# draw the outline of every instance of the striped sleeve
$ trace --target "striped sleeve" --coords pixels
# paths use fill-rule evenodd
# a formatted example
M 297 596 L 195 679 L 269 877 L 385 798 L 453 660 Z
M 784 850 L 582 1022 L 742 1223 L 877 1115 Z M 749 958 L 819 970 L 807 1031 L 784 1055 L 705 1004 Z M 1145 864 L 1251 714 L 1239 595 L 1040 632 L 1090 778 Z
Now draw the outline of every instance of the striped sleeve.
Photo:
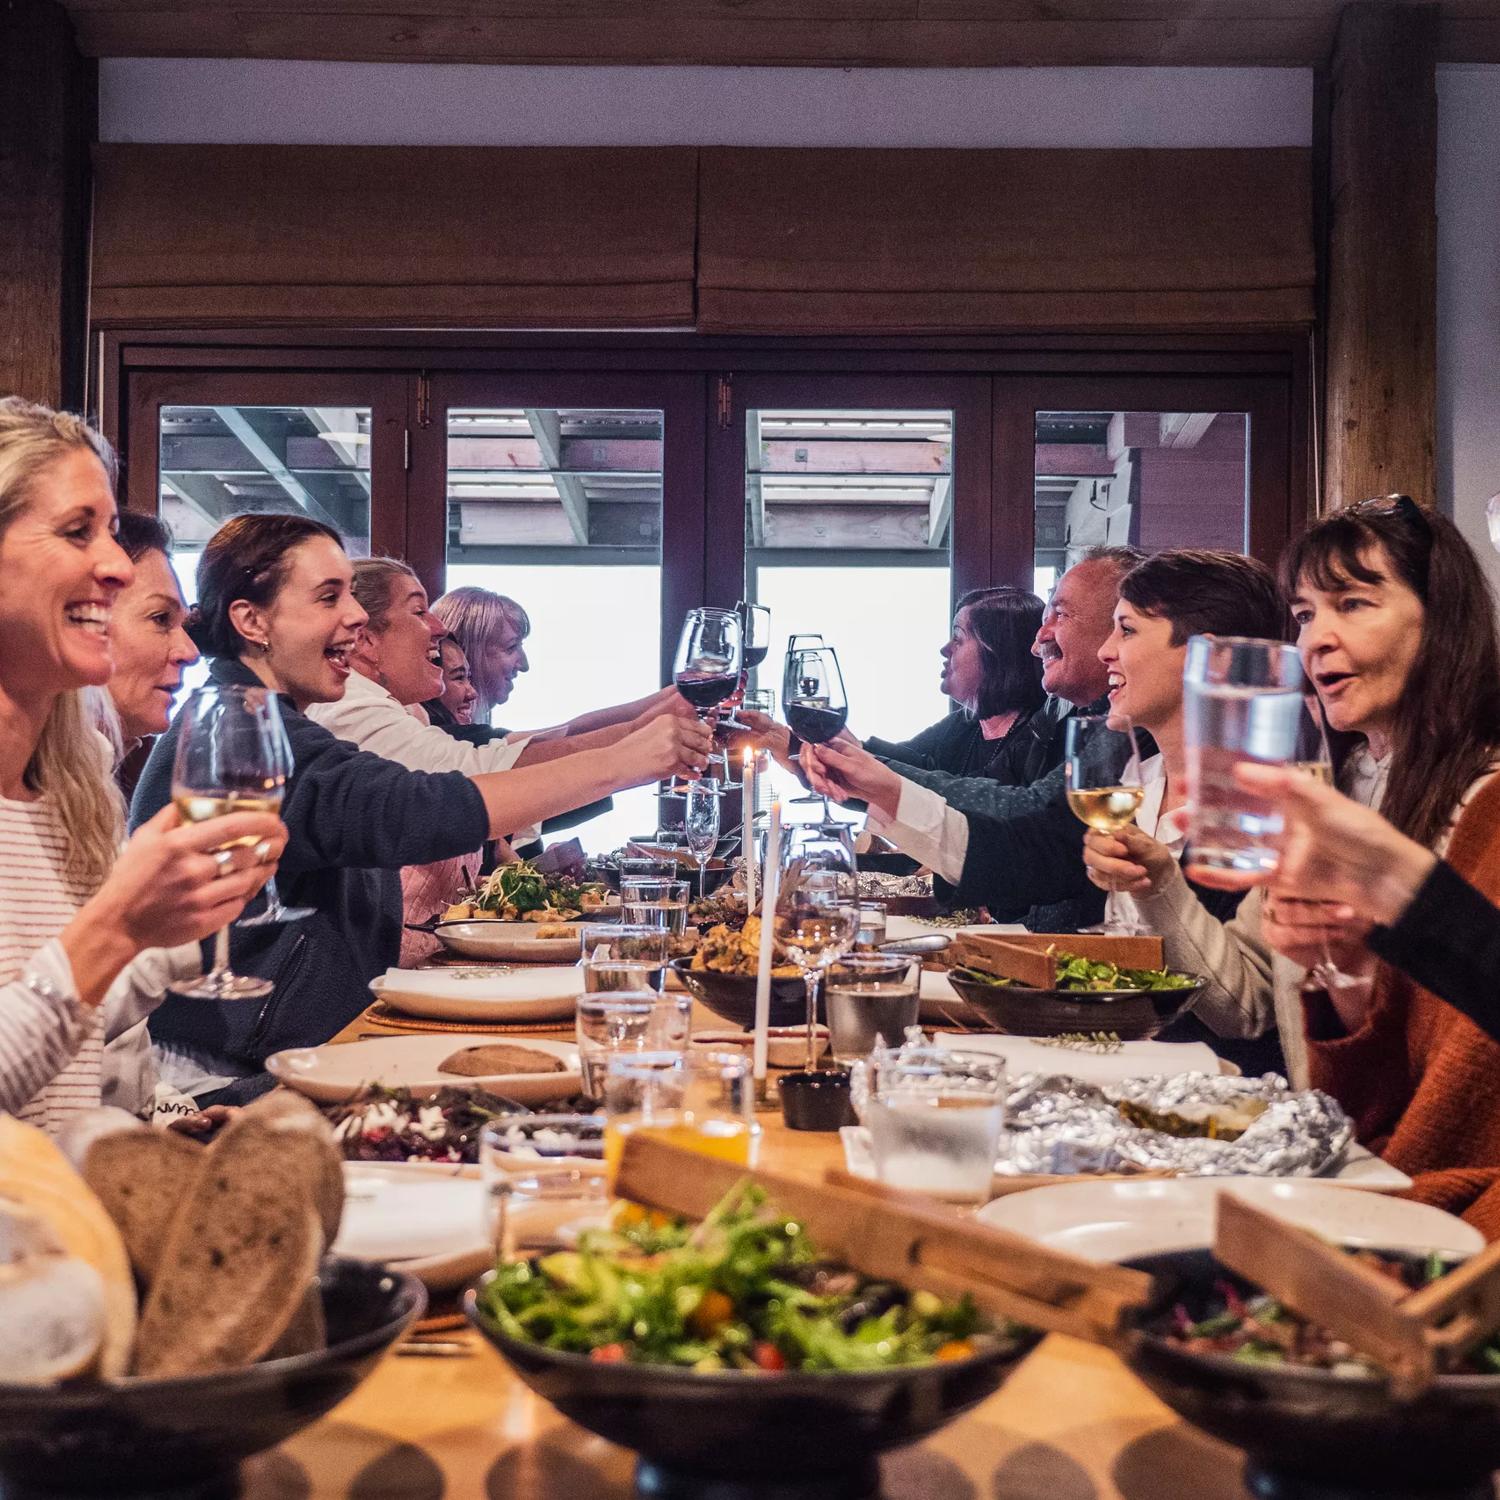
M 30 957 L 19 977 L 0 987 L 0 1110 L 17 1114 L 49 1083 L 65 1070 L 93 1031 L 92 1019 L 76 993 L 71 967 L 60 942 L 52 939 Z

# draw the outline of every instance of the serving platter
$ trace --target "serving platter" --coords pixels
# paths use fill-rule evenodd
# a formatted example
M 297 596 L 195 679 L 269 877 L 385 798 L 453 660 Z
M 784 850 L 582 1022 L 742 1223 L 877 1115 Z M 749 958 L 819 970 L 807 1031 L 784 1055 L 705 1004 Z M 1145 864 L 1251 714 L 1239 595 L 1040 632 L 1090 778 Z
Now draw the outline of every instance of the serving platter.
M 392 1009 L 428 1019 L 504 1024 L 571 1018 L 584 985 L 583 970 L 574 966 L 530 966 L 518 969 L 450 967 L 425 970 L 390 970 L 370 983 L 371 992 Z
M 432 932 L 447 951 L 462 957 L 501 962 L 565 963 L 579 958 L 581 919 L 571 934 L 561 937 L 537 937 L 538 930 L 548 924 L 470 919 L 437 923 Z M 608 920 L 620 914 L 616 905 L 598 914 L 598 920 Z
M 266 1068 L 279 1081 L 320 1103 L 341 1102 L 370 1086 L 430 1090 L 445 1086 L 478 1087 L 529 1106 L 574 1096 L 582 1086 L 575 1043 L 544 1038 L 518 1040 L 507 1036 L 425 1034 L 386 1037 L 277 1052 L 267 1059 Z M 495 1074 L 471 1076 L 443 1072 L 440 1065 L 455 1052 L 490 1045 L 520 1046 L 558 1058 L 564 1066 L 556 1072 Z
M 1433 1251 L 1466 1256 L 1483 1248 L 1483 1235 L 1462 1220 L 1432 1206 L 1370 1192 L 1351 1192 L 1335 1183 L 1316 1179 L 1170 1179 L 1071 1181 L 1009 1194 L 985 1205 L 976 1215 L 982 1223 L 1023 1234 L 1051 1247 L 1097 1260 L 1122 1261 L 1142 1255 L 1208 1248 L 1213 1243 L 1217 1199 L 1226 1190 L 1329 1241 L 1348 1247 Z
M 416 1174 L 400 1164 L 344 1163 L 345 1198 L 344 1212 L 335 1252 L 352 1258 L 390 1265 L 415 1276 L 432 1290 L 448 1290 L 464 1284 L 492 1265 L 495 1254 L 486 1229 L 487 1195 L 485 1184 L 476 1177 L 430 1168 Z

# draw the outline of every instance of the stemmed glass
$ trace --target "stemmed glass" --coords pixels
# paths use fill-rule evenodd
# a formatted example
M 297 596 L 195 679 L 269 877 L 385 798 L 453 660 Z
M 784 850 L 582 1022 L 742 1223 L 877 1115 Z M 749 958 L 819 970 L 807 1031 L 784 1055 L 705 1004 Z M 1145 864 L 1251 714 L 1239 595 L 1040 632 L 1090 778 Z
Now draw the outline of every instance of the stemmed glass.
M 294 769 L 294 758 L 275 694 L 268 694 L 264 700 L 264 731 L 267 738 L 269 751 L 276 766 L 281 788 L 290 779 Z M 314 907 L 286 907 L 280 899 L 276 878 L 273 874 L 264 886 L 265 908 L 255 916 L 241 916 L 235 925 L 244 929 L 302 920 L 312 915 Z
M 277 712 L 274 696 L 267 687 L 212 684 L 194 692 L 183 709 L 173 772 L 172 796 L 179 813 L 188 822 L 201 822 L 239 811 L 278 811 L 286 772 L 266 728 L 271 714 Z M 229 935 L 227 925 L 216 934 L 212 970 L 194 983 L 173 987 L 173 992 L 194 998 L 232 1000 L 256 998 L 272 992 L 270 980 L 233 973 L 229 964 Z M 238 840 L 221 847 L 227 848 L 254 840 Z
M 674 681 L 680 693 L 697 711 L 700 719 L 708 720 L 711 710 L 735 693 L 739 685 L 742 655 L 742 619 L 737 611 L 706 607 L 688 610 L 681 630 L 674 668 Z
M 1110 716 L 1093 715 L 1070 718 L 1065 727 L 1065 785 L 1069 809 L 1090 829 L 1115 834 L 1133 821 L 1145 793 L 1133 729 L 1126 720 L 1124 729 L 1110 728 Z M 1082 931 L 1114 935 L 1139 935 L 1147 929 L 1125 920 L 1118 909 L 1118 893 L 1112 883 L 1107 893 L 1103 923 Z
M 774 918 L 774 934 L 802 973 L 807 994 L 807 1072 L 817 1071 L 817 997 L 822 973 L 853 945 L 858 929 L 856 866 L 849 843 L 841 829 L 808 824 L 791 826 L 784 831 L 781 878 Z
M 830 646 L 790 647 L 785 660 L 782 699 L 785 718 L 790 729 L 805 743 L 821 744 L 832 740 L 844 729 L 847 719 L 847 699 L 836 653 Z M 824 822 L 830 817 L 826 798 L 810 796 L 791 800 L 798 802 L 822 802 Z
M 699 870 L 698 899 L 706 899 L 706 864 L 717 846 L 720 830 L 721 785 L 717 780 L 704 779 L 690 783 L 686 786 L 683 829 L 687 848 L 697 861 Z

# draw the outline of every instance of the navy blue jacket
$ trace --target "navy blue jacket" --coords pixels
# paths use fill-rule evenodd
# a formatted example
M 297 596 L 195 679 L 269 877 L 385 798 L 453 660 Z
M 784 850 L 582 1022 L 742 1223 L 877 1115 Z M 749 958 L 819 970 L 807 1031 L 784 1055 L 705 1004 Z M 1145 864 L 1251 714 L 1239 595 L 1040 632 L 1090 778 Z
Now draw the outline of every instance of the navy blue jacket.
M 280 810 L 290 836 L 277 873 L 284 903 L 314 908 L 312 916 L 300 922 L 231 931 L 231 963 L 235 970 L 272 979 L 276 988 L 263 1000 L 220 1003 L 171 997 L 150 1018 L 152 1038 L 207 1054 L 239 1077 L 258 1070 L 267 1055 L 286 1047 L 313 1045 L 330 1039 L 370 1004 L 369 981 L 398 961 L 402 919 L 400 868 L 470 853 L 490 835 L 481 792 L 463 772 L 417 773 L 337 739 L 281 697 L 279 701 L 295 763 Z M 147 820 L 171 799 L 172 770 L 181 715 L 155 743 L 130 806 L 132 828 Z M 238 661 L 215 658 L 209 667 L 212 682 L 253 685 L 258 679 Z

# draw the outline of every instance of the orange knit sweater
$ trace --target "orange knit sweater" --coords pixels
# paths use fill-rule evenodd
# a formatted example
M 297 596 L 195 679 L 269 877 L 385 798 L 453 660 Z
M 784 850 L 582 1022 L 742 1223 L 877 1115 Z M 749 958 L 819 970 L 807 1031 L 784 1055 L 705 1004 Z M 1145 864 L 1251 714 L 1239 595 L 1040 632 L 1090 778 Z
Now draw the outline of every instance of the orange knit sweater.
M 1391 967 L 1378 966 L 1370 1015 L 1360 1031 L 1331 1040 L 1308 1040 L 1311 1084 L 1335 1096 L 1352 1117 L 1359 1141 L 1414 1179 L 1410 1196 L 1461 1215 L 1490 1239 L 1500 1239 L 1500 1046 L 1464 1016 Z M 1454 827 L 1445 858 L 1472 884 L 1500 905 L 1500 777 L 1493 778 L 1476 793 Z

